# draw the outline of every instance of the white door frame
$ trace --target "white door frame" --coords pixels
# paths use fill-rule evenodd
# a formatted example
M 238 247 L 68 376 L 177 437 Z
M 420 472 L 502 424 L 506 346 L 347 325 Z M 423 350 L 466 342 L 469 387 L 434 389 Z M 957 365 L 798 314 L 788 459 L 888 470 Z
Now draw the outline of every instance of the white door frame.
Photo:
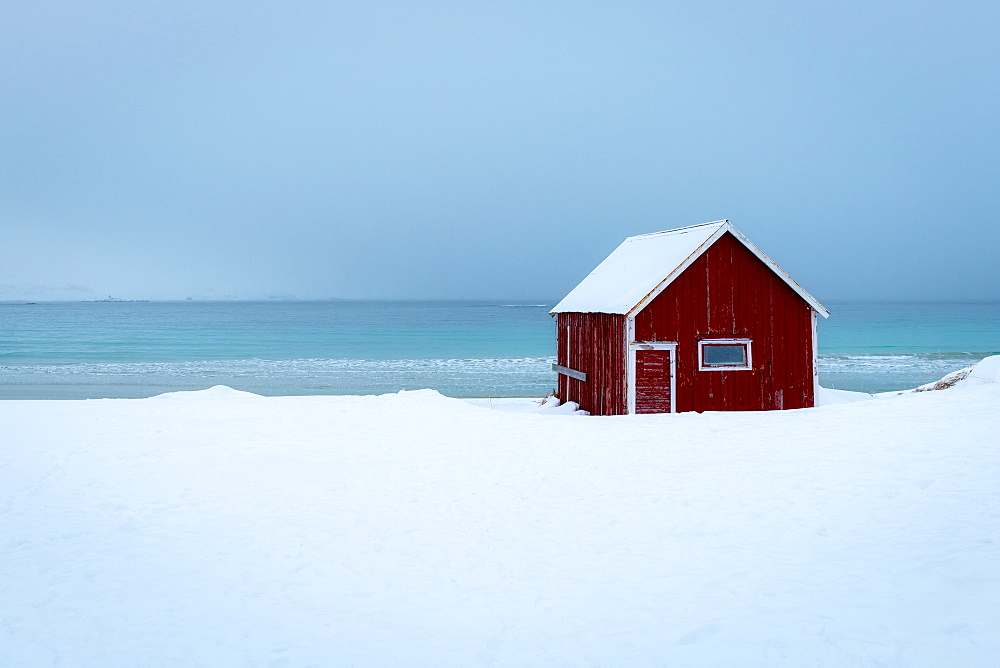
M 813 390 L 814 395 L 813 398 L 814 402 L 812 406 L 816 406 L 819 400 L 820 386 L 818 368 L 818 313 L 814 308 L 811 312 L 811 332 L 812 354 Z
M 671 351 L 670 362 L 670 413 L 676 413 L 676 360 L 677 342 L 640 342 L 634 341 L 635 324 L 633 318 L 627 318 L 626 336 L 627 346 L 627 414 L 636 414 L 636 369 L 637 351 L 642 350 L 667 350 Z

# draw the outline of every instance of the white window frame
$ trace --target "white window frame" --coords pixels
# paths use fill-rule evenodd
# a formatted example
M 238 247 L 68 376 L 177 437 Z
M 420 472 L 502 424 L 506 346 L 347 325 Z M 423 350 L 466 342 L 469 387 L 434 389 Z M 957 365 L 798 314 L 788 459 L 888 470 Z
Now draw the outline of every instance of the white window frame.
M 753 366 L 752 355 L 752 340 L 748 338 L 723 338 L 721 339 L 702 339 L 698 341 L 698 355 L 699 371 L 737 371 L 752 370 Z M 746 348 L 746 365 L 705 365 L 703 357 L 703 350 L 705 345 L 738 345 L 741 344 Z

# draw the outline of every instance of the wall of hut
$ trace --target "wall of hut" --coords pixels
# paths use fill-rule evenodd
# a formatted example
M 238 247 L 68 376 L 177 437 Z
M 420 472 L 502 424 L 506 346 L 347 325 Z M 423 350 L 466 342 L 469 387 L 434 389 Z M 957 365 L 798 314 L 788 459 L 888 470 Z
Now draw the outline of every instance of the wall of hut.
M 635 337 L 637 341 L 671 341 L 677 343 L 677 378 L 674 390 L 677 411 L 793 409 L 814 406 L 812 331 L 812 308 L 757 257 L 728 232 L 718 240 L 636 316 Z M 748 338 L 752 340 L 752 370 L 699 371 L 698 341 L 709 338 Z
M 617 415 L 626 413 L 625 376 L 626 371 L 624 315 L 593 313 L 558 313 L 557 318 L 557 364 L 588 374 L 587 381 L 582 381 L 562 374 L 558 376 L 558 395 L 562 401 L 576 401 L 583 410 L 599 415 Z

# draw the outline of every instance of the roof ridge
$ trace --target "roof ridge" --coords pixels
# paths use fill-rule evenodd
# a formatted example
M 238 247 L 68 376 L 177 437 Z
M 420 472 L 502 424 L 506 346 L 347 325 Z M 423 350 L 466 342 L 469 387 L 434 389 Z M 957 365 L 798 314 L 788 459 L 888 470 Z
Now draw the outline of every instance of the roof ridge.
M 683 232 L 706 226 L 727 224 L 729 223 L 728 219 L 720 219 L 718 220 L 677 228 L 655 232 L 640 234 L 627 237 L 628 240 L 651 236 L 671 234 Z

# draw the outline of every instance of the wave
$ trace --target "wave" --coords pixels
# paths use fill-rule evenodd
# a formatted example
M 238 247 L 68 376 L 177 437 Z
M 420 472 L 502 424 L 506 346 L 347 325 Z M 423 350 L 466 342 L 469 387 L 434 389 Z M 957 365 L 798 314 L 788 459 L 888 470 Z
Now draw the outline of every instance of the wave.
M 48 364 L 0 365 L 0 399 L 135 397 L 180 390 L 199 389 L 220 384 L 265 395 L 338 394 L 370 394 L 431 387 L 449 396 L 541 396 L 553 390 L 556 377 L 550 366 L 556 359 L 550 355 L 512 358 L 392 359 L 307 359 L 273 360 L 261 359 L 170 362 L 91 362 Z M 978 362 L 986 355 L 954 354 L 820 355 L 819 378 L 825 387 L 872 392 L 906 389 L 939 379 L 949 373 Z
M 352 374 L 397 373 L 434 375 L 439 373 L 481 375 L 485 373 L 496 374 L 525 374 L 550 373 L 555 357 L 524 357 L 516 358 L 426 359 L 400 359 L 382 360 L 360 359 L 226 360 L 175 362 L 96 362 L 61 364 L 10 365 L 0 367 L 7 374 L 27 374 L 146 376 L 174 377 L 183 376 L 224 375 L 236 377 L 256 377 L 280 375 L 309 376 L 328 374 Z
M 853 372 L 886 373 L 913 371 L 930 372 L 944 372 L 953 371 L 975 363 L 989 355 L 989 353 L 937 353 L 933 354 L 898 354 L 820 355 L 818 363 L 820 373 Z
M 0 368 L 6 374 L 125 375 L 191 376 L 208 375 L 253 376 L 381 373 L 518 374 L 550 373 L 556 357 L 519 357 L 513 358 L 414 359 L 317 359 L 267 360 L 263 359 L 166 362 L 94 362 L 53 364 L 5 365 Z M 845 372 L 952 371 L 977 362 L 987 355 L 976 353 L 952 354 L 904 354 L 820 355 L 819 372 Z

